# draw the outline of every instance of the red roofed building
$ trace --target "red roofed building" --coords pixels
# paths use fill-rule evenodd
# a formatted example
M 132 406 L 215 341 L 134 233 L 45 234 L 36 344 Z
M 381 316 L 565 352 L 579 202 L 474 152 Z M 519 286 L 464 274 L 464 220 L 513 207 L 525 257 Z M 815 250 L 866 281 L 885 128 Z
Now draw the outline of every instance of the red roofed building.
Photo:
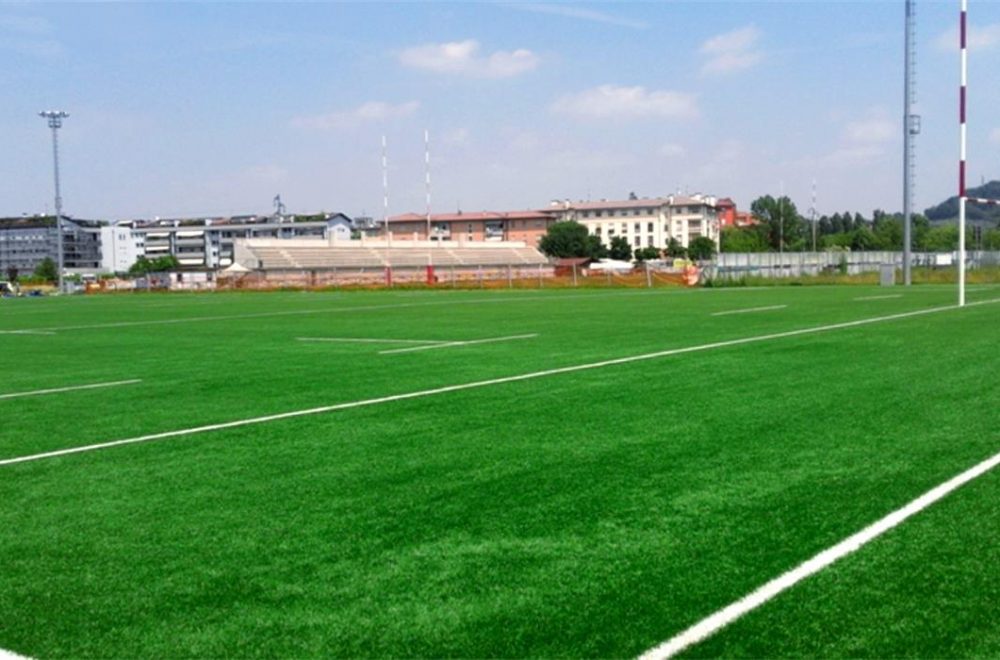
M 756 224 L 756 221 L 750 212 L 741 212 L 737 210 L 735 202 L 729 198 L 721 198 L 716 203 L 716 210 L 718 219 L 722 227 L 743 227 Z
M 430 214 L 429 220 L 431 240 L 476 241 L 520 241 L 534 248 L 555 219 L 550 213 L 529 210 L 521 211 L 493 212 L 489 211 Z M 428 215 L 408 213 L 388 218 L 388 229 L 393 240 L 428 240 Z

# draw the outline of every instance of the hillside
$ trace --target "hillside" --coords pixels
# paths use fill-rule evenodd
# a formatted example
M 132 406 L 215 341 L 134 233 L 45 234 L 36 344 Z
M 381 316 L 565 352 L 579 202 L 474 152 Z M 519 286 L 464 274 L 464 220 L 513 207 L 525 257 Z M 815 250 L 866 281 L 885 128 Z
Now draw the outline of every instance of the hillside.
M 967 204 L 967 220 L 970 224 L 995 226 L 1000 223 L 1000 206 L 990 206 L 975 204 Z M 957 220 L 958 215 L 958 199 L 957 195 L 925 210 L 924 214 L 934 224 Z M 991 181 L 983 185 L 966 189 L 969 197 L 978 197 L 990 199 L 1000 199 L 1000 181 Z

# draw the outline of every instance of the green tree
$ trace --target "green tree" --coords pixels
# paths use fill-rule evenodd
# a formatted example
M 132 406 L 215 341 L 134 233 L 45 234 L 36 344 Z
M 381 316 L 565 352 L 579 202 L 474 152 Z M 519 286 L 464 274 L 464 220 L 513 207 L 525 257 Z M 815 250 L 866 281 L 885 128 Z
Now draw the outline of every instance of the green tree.
M 635 258 L 640 261 L 644 261 L 653 260 L 659 258 L 660 254 L 659 250 L 654 247 L 637 248 L 634 253 Z
M 704 236 L 700 236 L 690 241 L 688 248 L 688 253 L 691 259 L 698 260 L 707 260 L 712 258 L 716 252 L 716 244 L 709 238 Z
M 632 248 L 629 244 L 627 239 L 621 236 L 616 236 L 611 239 L 611 242 L 609 248 L 609 256 L 613 259 L 625 261 L 631 260 L 632 256 Z
M 727 227 L 723 228 L 720 240 L 720 251 L 730 253 L 768 252 L 768 247 L 765 234 L 760 228 L 760 224 L 749 227 Z
M 675 238 L 670 238 L 666 247 L 665 250 L 666 255 L 673 258 L 683 258 L 687 256 L 687 249 L 682 245 L 680 241 Z
M 565 221 L 552 224 L 542 238 L 539 245 L 542 252 L 551 257 L 564 258 L 575 258 L 579 257 L 600 258 L 605 249 L 596 235 L 590 235 L 586 227 L 574 221 Z
M 19 271 L 17 267 L 13 265 L 9 265 L 6 270 L 7 280 L 11 283 L 16 283 L 19 275 Z
M 862 224 L 851 233 L 851 249 L 859 251 L 864 251 L 873 249 L 877 243 L 877 239 L 875 235 L 872 231 Z
M 958 243 L 958 228 L 954 225 L 946 225 L 931 228 L 927 232 L 923 242 L 922 249 L 934 252 L 948 252 L 957 249 Z
M 985 231 L 983 234 L 983 248 L 987 250 L 1000 250 L 1000 228 L 996 228 Z
M 786 196 L 776 199 L 768 194 L 753 201 L 751 205 L 751 213 L 764 226 L 767 243 L 772 250 L 777 251 L 803 240 L 803 223 L 793 202 Z
M 152 271 L 151 270 L 152 263 L 144 256 L 140 255 L 132 266 L 128 269 L 128 274 L 132 276 L 139 276 L 147 274 Z
M 34 271 L 34 277 L 50 282 L 55 282 L 58 278 L 58 273 L 57 266 L 54 260 L 46 256 L 38 265 Z

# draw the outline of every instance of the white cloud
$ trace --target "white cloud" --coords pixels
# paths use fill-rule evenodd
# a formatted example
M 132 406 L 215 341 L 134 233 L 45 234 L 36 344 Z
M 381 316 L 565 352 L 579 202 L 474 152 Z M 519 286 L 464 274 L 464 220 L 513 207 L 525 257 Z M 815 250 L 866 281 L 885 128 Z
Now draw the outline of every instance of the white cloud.
M 595 10 L 565 5 L 545 3 L 533 3 L 522 5 L 511 5 L 511 8 L 536 13 L 548 14 L 568 18 L 638 29 L 645 29 L 649 27 L 648 23 L 641 21 L 629 19 Z
M 701 68 L 702 74 L 726 74 L 748 69 L 762 61 L 763 55 L 756 47 L 761 34 L 755 26 L 751 25 L 711 37 L 701 45 L 699 52 L 708 58 Z
M 489 55 L 480 55 L 480 45 L 476 40 L 470 39 L 464 41 L 422 45 L 403 50 L 399 56 L 400 63 L 408 67 L 436 73 L 463 75 L 478 78 L 506 78 L 516 76 L 535 69 L 539 62 L 538 56 L 526 49 L 519 49 L 512 51 L 497 51 Z
M 1000 144 L 1000 128 L 994 128 L 990 133 L 989 139 L 991 143 L 996 144 Z
M 667 157 L 679 157 L 686 154 L 686 149 L 681 145 L 670 143 L 662 145 L 658 151 L 660 155 Z
M 980 25 L 969 25 L 967 35 L 967 47 L 970 51 L 977 50 L 991 50 L 1000 45 L 1000 23 Z M 936 38 L 935 43 L 939 50 L 950 51 L 957 51 L 959 47 L 959 35 L 958 28 L 954 27 L 942 33 Z
M 52 59 L 64 54 L 64 48 L 60 43 L 49 36 L 52 31 L 52 24 L 45 18 L 33 16 L 5 15 L 0 15 L 0 50 L 11 51 L 34 57 L 45 59 Z
M 899 131 L 896 122 L 890 118 L 884 108 L 874 108 L 869 110 L 866 117 L 847 122 L 840 134 L 839 144 L 835 150 L 822 159 L 827 164 L 837 166 L 855 165 L 872 162 L 888 155 L 890 144 L 897 139 Z
M 320 129 L 334 129 L 351 128 L 365 123 L 390 120 L 411 116 L 416 112 L 420 105 L 418 101 L 410 101 L 395 105 L 379 101 L 369 101 L 351 110 L 335 112 L 319 115 L 296 117 L 291 120 L 292 125 L 299 128 Z
M 611 85 L 603 85 L 598 87 L 560 97 L 551 106 L 551 110 L 556 113 L 591 119 L 613 118 L 630 119 L 657 117 L 661 118 L 690 119 L 698 116 L 697 97 L 693 94 L 667 90 L 656 90 L 648 91 L 642 86 L 626 87 Z

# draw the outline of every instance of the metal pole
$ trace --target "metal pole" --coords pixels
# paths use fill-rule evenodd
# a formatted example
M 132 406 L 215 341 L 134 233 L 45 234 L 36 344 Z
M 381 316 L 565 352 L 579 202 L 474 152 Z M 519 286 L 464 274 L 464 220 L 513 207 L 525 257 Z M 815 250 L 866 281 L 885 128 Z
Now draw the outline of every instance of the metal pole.
M 64 256 L 62 224 L 62 201 L 60 187 L 60 178 L 58 150 L 58 130 L 62 125 L 62 120 L 70 115 L 63 111 L 43 111 L 38 115 L 48 120 L 48 126 L 52 129 L 54 184 L 57 243 L 57 251 L 58 289 L 60 293 L 64 293 Z
M 958 306 L 965 306 L 965 240 L 966 206 L 965 172 L 966 156 L 966 144 L 967 62 L 967 44 L 966 40 L 967 20 L 967 0 L 961 0 L 960 29 L 960 47 L 961 51 L 960 66 L 960 153 L 959 176 L 959 242 L 958 269 L 959 293 Z
M 903 272 L 904 286 L 911 286 L 912 212 L 914 156 L 913 146 L 914 136 L 919 133 L 919 118 L 912 113 L 915 92 L 914 88 L 915 40 L 914 32 L 915 22 L 915 7 L 914 0 L 906 0 L 905 7 L 904 96 L 904 114 L 903 197 L 904 232 L 903 243 Z

